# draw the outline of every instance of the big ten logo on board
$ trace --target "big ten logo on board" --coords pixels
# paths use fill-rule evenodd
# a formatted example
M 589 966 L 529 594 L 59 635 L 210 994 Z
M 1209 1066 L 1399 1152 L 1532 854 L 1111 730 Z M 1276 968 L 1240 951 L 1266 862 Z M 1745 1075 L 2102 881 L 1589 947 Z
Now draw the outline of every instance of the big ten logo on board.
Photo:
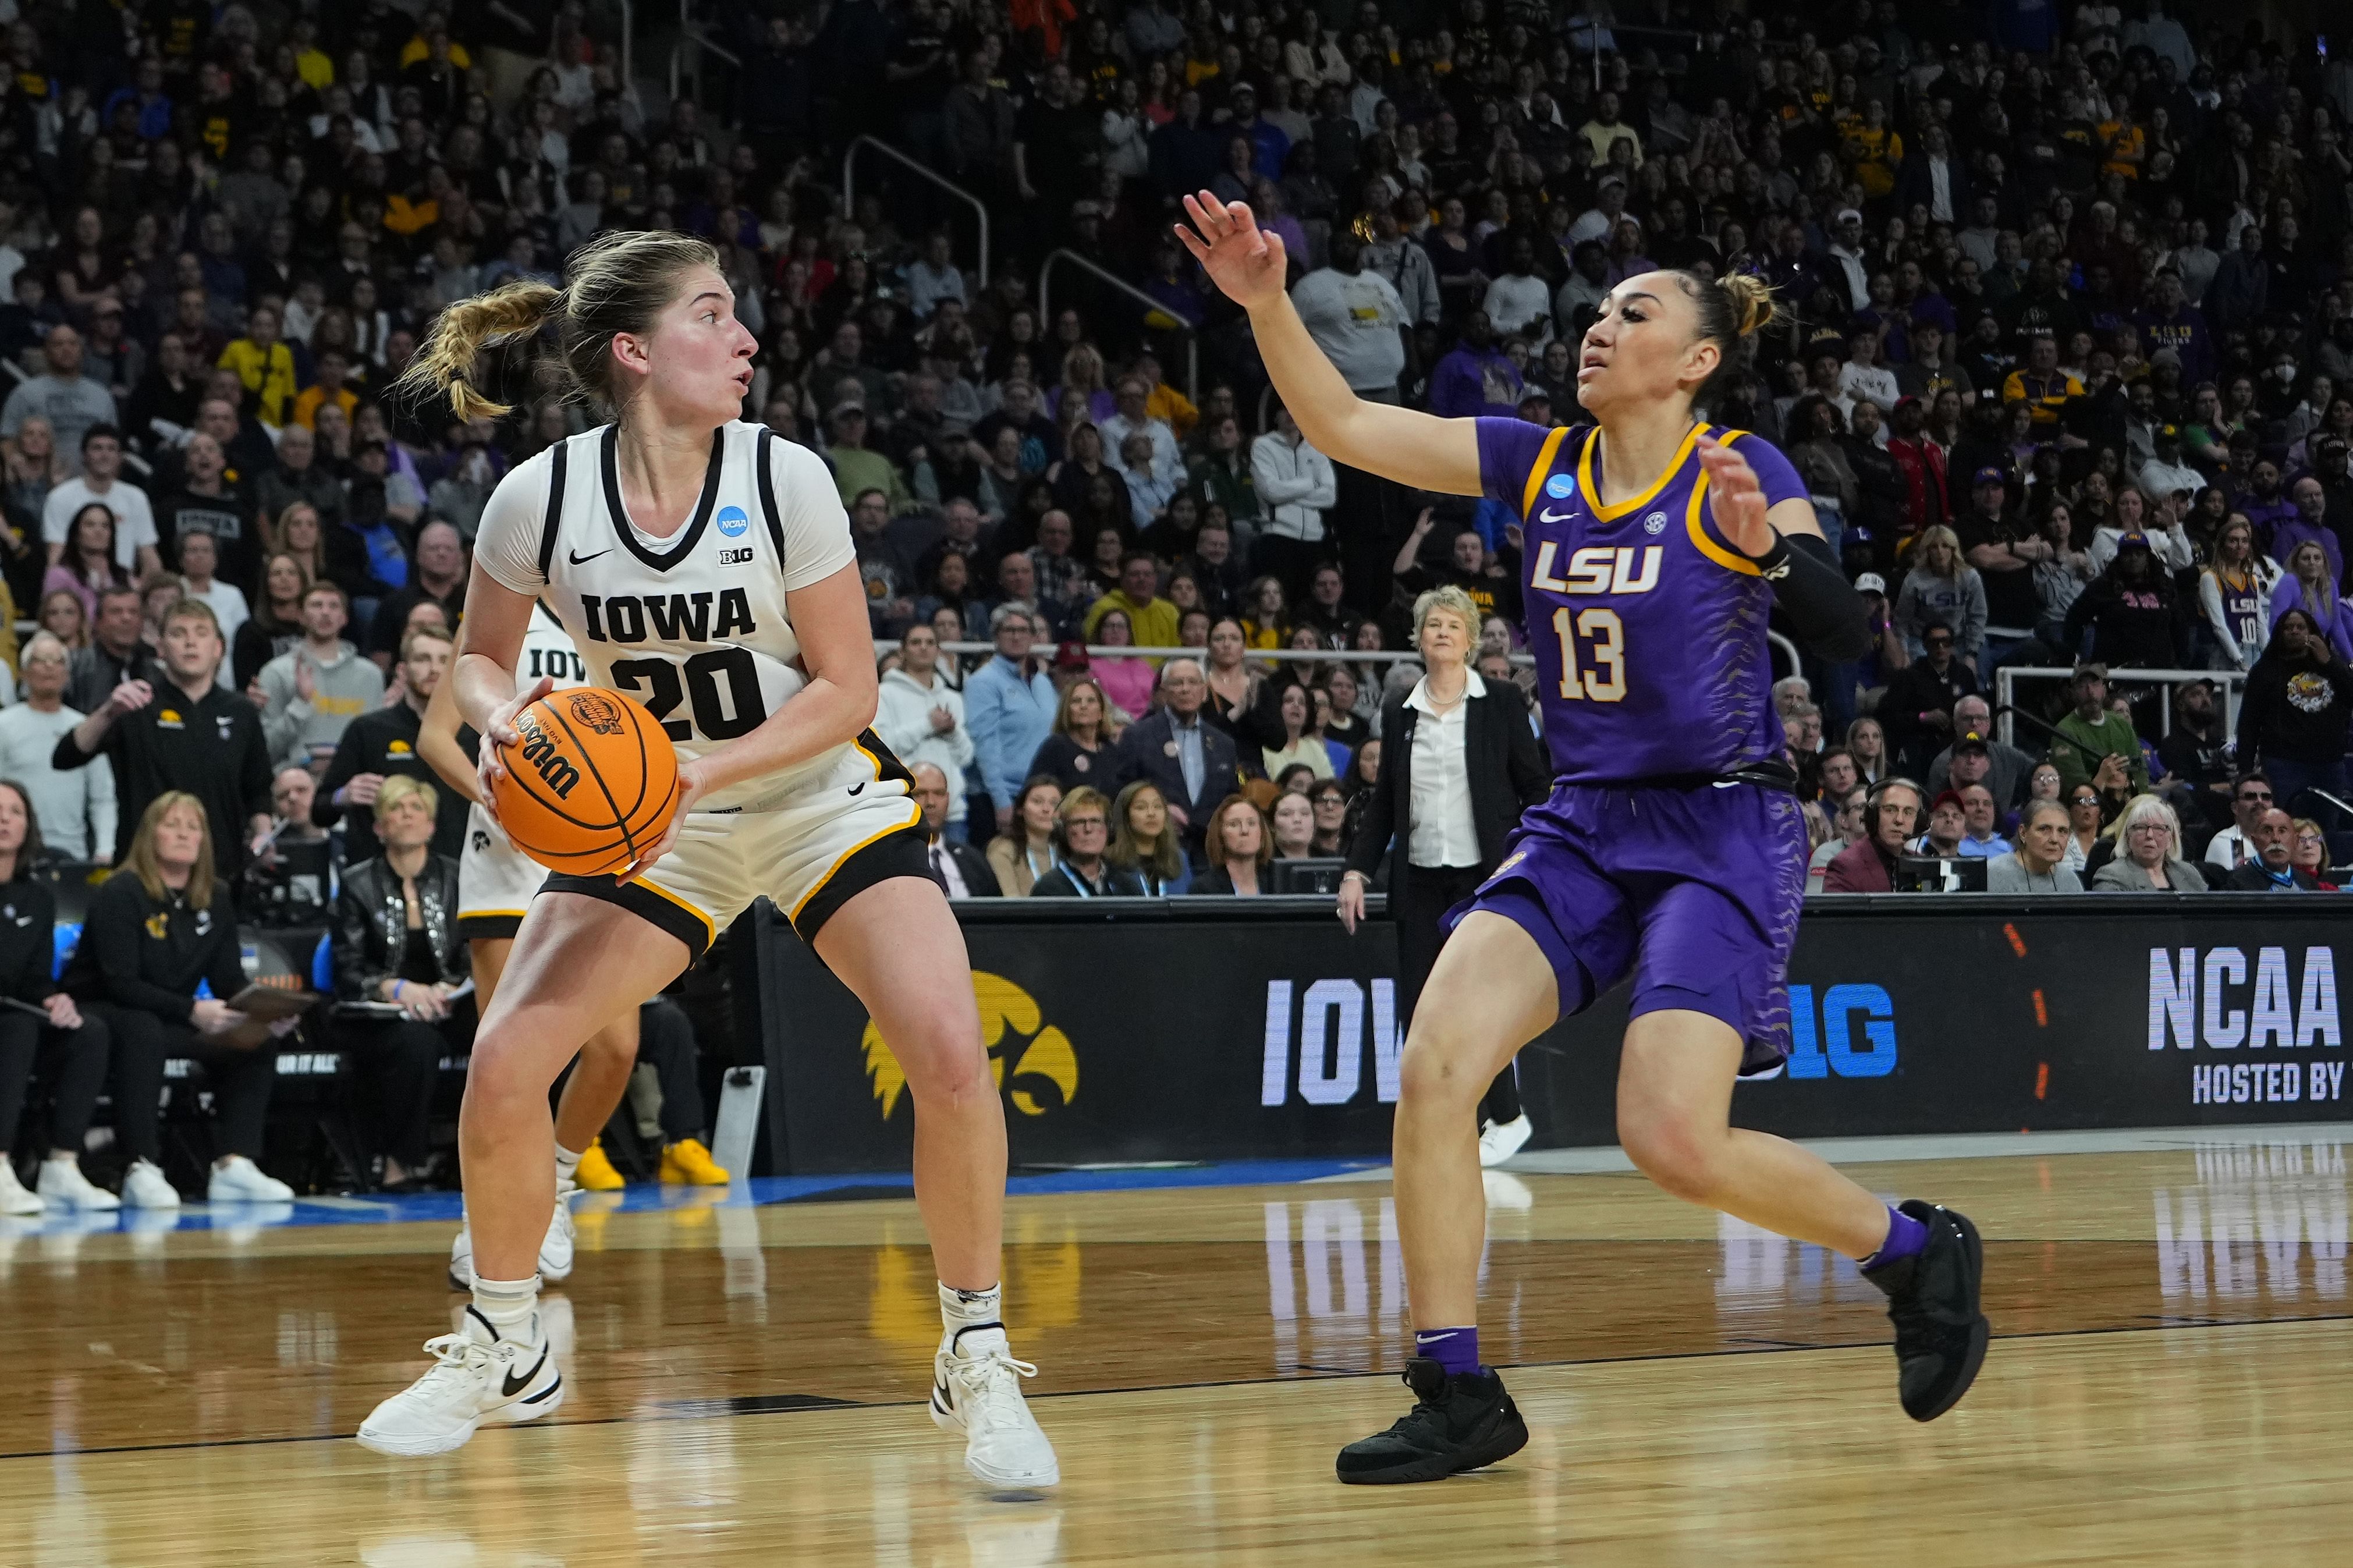
M 1296 1202 L 1269 1202 L 1263 1205 L 1269 1299 L 1276 1372 L 1282 1375 L 1318 1370 L 1380 1371 L 1401 1368 L 1406 1292 L 1393 1200 L 1342 1197 Z M 1482 1246 L 1479 1283 L 1486 1283 L 1488 1259 Z
M 1369 1075 L 1377 1102 L 1392 1105 L 1398 1097 L 1400 1036 L 1396 1015 L 1394 980 L 1378 979 L 1366 982 L 1343 978 L 1315 980 L 1300 991 L 1291 979 L 1267 982 L 1261 1105 L 1277 1107 L 1286 1103 L 1293 1089 L 1310 1106 L 1341 1106 L 1356 1098 Z
M 2190 1304 L 2267 1296 L 2276 1303 L 2314 1306 L 2345 1299 L 2349 1205 L 2345 1145 L 2339 1141 L 2201 1144 L 2193 1149 L 2194 1180 L 2153 1190 L 2160 1292 L 2168 1304 Z
M 1022 988 L 997 975 L 976 970 L 973 979 L 984 1040 L 995 1081 L 1019 1114 L 1037 1117 L 1070 1105 L 1078 1093 L 1079 1069 L 1071 1043 L 1060 1028 L 1044 1024 L 1039 1006 Z M 876 1025 L 870 1020 L 861 1035 L 864 1065 L 882 1118 L 888 1121 L 902 1097 L 905 1075 Z
M 1832 1075 L 1849 1078 L 1882 1077 L 1894 1074 L 1899 1057 L 1893 1000 L 1882 986 L 1864 984 L 1837 984 L 1825 989 L 1817 1006 L 1815 988 L 1806 983 L 1788 986 L 1791 1027 L 1791 1047 L 1785 1072 L 1792 1079 L 1821 1078 Z
M 2331 948 L 2259 947 L 2251 955 L 2238 946 L 2149 950 L 2147 1047 L 2150 1050 L 2278 1052 L 2342 1051 L 2344 1043 Z M 2189 1085 L 2190 1104 L 2340 1104 L 2344 1098 L 2344 1057 L 2252 1055 L 2241 1059 L 2190 1064 Z

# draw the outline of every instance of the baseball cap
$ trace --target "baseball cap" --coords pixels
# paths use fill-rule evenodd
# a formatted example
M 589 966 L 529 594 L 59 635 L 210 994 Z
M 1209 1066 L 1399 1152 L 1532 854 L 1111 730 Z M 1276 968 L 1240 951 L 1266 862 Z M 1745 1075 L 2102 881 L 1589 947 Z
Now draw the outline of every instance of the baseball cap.
M 1060 643 L 1052 662 L 1054 668 L 1070 671 L 1084 671 L 1090 668 L 1090 662 L 1084 642 L 1073 640 Z
M 1957 753 L 1970 750 L 1989 753 L 1989 744 L 1984 736 L 1975 731 L 1969 731 L 1955 743 L 1953 749 Z
M 1948 789 L 1938 795 L 1931 804 L 1931 810 L 1939 810 L 1949 804 L 1957 810 L 1965 810 L 1966 806 L 1961 795 L 1956 790 Z
M 2179 427 L 2171 423 L 2167 423 L 2157 427 L 2154 433 L 2158 439 L 2171 440 L 2178 439 L 2179 434 Z
M 1858 209 L 1847 207 L 1840 210 L 1834 217 L 1834 222 L 1841 226 L 1850 221 L 1859 224 L 1862 222 L 1862 216 Z
M 1973 486 L 1989 484 L 2007 485 L 2007 474 L 1998 466 L 1988 465 L 1978 469 L 1973 478 Z
M 1859 592 L 1873 592 L 1884 595 L 1886 591 L 1886 582 L 1880 574 L 1865 572 L 1856 578 L 1853 586 Z

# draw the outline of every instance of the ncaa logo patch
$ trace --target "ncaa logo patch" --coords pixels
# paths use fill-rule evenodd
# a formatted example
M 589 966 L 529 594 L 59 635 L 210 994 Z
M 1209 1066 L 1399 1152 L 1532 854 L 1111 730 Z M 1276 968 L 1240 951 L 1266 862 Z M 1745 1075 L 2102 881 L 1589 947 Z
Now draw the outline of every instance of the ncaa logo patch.
M 1566 473 L 1556 473 L 1547 480 L 1545 486 L 1545 493 L 1555 500 L 1567 500 L 1575 494 L 1576 483 L 1574 477 Z
M 1662 511 L 1655 511 L 1646 516 L 1643 523 L 1644 531 L 1649 535 L 1657 535 L 1665 529 L 1668 520 L 1666 514 Z
M 718 532 L 728 538 L 741 537 L 749 528 L 748 517 L 743 508 L 732 504 L 720 509 L 715 520 Z

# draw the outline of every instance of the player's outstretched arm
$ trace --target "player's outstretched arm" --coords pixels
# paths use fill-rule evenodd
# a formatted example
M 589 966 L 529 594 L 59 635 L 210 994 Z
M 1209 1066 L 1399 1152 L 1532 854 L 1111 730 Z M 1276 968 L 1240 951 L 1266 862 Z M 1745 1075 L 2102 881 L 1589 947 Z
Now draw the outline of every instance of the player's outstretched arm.
M 1284 290 L 1286 262 L 1281 237 L 1259 229 L 1247 204 L 1226 204 L 1205 191 L 1184 199 L 1190 224 L 1176 225 L 1176 235 L 1224 292 L 1249 312 L 1252 331 L 1272 383 L 1309 444 L 1330 459 L 1418 489 L 1475 496 L 1482 492 L 1475 423 L 1367 401 L 1357 397 L 1312 338 Z

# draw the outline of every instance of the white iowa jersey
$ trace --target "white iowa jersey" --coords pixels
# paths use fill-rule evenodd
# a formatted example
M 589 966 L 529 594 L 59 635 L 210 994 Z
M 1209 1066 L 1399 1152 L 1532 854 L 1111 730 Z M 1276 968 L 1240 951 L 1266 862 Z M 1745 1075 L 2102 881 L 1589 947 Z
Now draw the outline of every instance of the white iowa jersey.
M 686 524 L 666 540 L 648 537 L 627 518 L 617 474 L 617 427 L 606 426 L 569 439 L 520 465 L 502 480 L 484 511 L 476 557 L 492 578 L 552 607 L 576 644 L 589 683 L 630 693 L 661 723 L 685 759 L 751 732 L 806 684 L 786 607 L 786 592 L 818 582 L 856 561 L 848 520 L 830 472 L 814 453 L 754 425 L 733 421 L 715 430 L 703 490 Z M 839 753 L 830 750 L 784 775 L 753 779 L 698 802 L 698 810 L 723 810 L 765 802 L 835 764 Z
M 587 669 L 573 640 L 543 602 L 534 605 L 516 668 L 518 689 L 528 687 L 544 674 L 558 690 L 587 684 Z M 520 855 L 508 848 L 503 832 L 479 803 L 470 808 L 469 842 L 495 843 L 509 853 Z

